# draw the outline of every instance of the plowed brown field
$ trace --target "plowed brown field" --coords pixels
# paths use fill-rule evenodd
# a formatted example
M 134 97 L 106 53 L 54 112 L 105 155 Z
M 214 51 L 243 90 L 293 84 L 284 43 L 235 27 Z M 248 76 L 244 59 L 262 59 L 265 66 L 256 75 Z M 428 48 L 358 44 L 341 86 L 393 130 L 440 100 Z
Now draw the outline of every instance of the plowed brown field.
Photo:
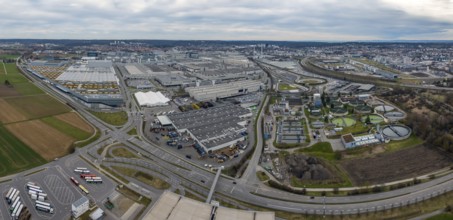
M 355 185 L 376 184 L 411 178 L 426 174 L 447 167 L 453 163 L 451 159 L 437 151 L 423 146 L 420 146 L 412 148 L 404 149 L 399 151 L 388 153 L 379 154 L 370 158 L 352 159 L 341 162 L 341 164 L 349 174 L 352 180 Z
M 72 125 L 82 130 L 90 133 L 94 132 L 93 128 L 75 112 L 71 112 L 63 114 L 55 116 L 53 116 L 60 120 Z
M 6 125 L 7 129 L 23 142 L 48 161 L 61 156 L 67 154 L 71 145 L 75 140 L 75 139 L 59 131 L 43 122 L 39 120 L 31 120 L 33 121 L 28 121 L 11 124 Z
M 21 112 L 17 111 L 14 107 L 4 100 L 2 99 L 0 99 L 0 121 L 3 123 L 7 123 L 19 121 L 26 120 L 26 116 L 24 116 Z

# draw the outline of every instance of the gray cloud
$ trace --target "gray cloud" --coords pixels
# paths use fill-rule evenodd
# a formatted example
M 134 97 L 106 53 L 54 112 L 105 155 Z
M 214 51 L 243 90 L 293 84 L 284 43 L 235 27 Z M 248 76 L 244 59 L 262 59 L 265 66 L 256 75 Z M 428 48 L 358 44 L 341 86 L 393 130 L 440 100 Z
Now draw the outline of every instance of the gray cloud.
M 354 40 L 417 39 L 417 36 L 434 39 L 441 38 L 452 39 L 453 20 L 448 16 L 449 11 L 441 13 L 425 14 L 413 13 L 404 5 L 394 5 L 379 1 L 351 0 L 336 1 L 332 0 L 314 1 L 286 0 L 282 1 L 266 0 L 243 1 L 225 0 L 172 0 L 168 1 L 158 0 L 99 0 L 95 1 L 87 0 L 62 1 L 54 0 L 21 0 L 11 1 L 1 0 L 3 7 L 0 17 L 0 38 L 51 38 L 116 39 L 124 38 L 133 39 L 231 39 L 308 40 Z M 438 0 L 435 11 L 451 7 L 448 2 Z M 431 1 L 426 7 L 434 7 Z

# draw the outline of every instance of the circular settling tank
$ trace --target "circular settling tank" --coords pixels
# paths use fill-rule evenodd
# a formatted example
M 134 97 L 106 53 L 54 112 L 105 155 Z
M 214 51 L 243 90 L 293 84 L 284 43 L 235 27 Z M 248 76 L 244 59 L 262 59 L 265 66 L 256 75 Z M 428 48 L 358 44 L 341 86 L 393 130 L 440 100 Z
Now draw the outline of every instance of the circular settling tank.
M 372 108 L 366 105 L 360 105 L 356 107 L 355 106 L 355 110 L 361 113 L 371 113 L 372 109 Z
M 411 129 L 408 127 L 404 125 L 388 125 L 383 127 L 382 127 L 381 131 L 385 138 L 387 138 L 391 140 L 401 140 L 405 139 L 409 137 L 411 133 Z
M 370 122 L 373 124 L 378 124 L 384 121 L 384 119 L 380 116 L 379 115 L 371 114 L 370 116 L 369 114 Z M 367 118 L 367 116 L 362 116 L 361 121 L 365 123 Z
M 388 112 L 384 114 L 385 117 L 392 118 L 402 118 L 404 117 L 404 113 L 400 112 Z
M 347 127 L 354 125 L 357 122 L 354 119 L 346 117 L 341 117 L 343 118 L 336 118 L 332 120 L 332 123 L 336 125 L 336 126 Z
M 331 113 L 335 115 L 344 115 L 348 113 L 347 109 L 341 108 L 334 108 L 330 110 Z
M 375 110 L 381 112 L 386 112 L 393 111 L 395 108 L 393 106 L 385 105 L 381 105 L 376 107 L 375 106 Z

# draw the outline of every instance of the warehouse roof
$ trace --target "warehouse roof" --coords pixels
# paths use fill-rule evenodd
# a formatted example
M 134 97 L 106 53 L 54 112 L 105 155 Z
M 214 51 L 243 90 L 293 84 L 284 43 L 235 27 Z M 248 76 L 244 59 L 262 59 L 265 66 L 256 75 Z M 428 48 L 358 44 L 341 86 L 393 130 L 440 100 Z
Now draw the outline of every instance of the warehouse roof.
M 181 219 L 202 220 L 208 220 L 212 219 L 212 215 L 215 214 L 215 219 L 224 220 L 228 219 L 243 220 L 252 220 L 256 219 L 265 220 L 271 220 L 275 219 L 275 214 L 272 212 L 263 212 L 240 210 L 222 207 L 217 208 L 214 213 L 212 213 L 214 206 L 210 204 L 204 203 L 188 198 L 181 196 L 169 191 L 165 191 L 161 196 L 156 203 L 146 215 L 143 219 L 148 220 L 177 220 Z
M 154 92 L 150 91 L 145 93 L 143 92 L 138 92 L 134 94 L 140 106 L 152 106 L 167 105 L 167 101 L 168 102 L 171 100 L 167 98 L 160 92 Z
M 83 196 L 81 198 L 75 201 L 72 205 L 72 206 L 76 208 L 80 206 L 89 201 L 87 197 Z
M 163 115 L 159 115 L 161 116 L 157 116 L 157 118 L 161 124 L 165 126 L 166 125 L 171 125 L 171 120 L 167 117 L 169 116 Z

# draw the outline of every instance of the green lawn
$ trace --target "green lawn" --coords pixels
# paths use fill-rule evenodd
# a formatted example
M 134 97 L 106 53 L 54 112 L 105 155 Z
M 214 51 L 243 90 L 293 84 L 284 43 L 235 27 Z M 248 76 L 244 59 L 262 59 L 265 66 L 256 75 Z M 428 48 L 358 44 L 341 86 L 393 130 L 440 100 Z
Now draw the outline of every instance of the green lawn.
M 301 153 L 307 154 L 308 155 L 325 159 L 329 161 L 333 161 L 336 160 L 335 155 L 335 154 L 332 149 L 331 144 L 328 142 L 319 142 L 315 144 L 308 148 L 303 148 L 296 151 L 296 152 Z
M 99 112 L 91 111 L 89 112 L 103 121 L 107 123 L 115 126 L 119 126 L 123 125 L 127 122 L 128 118 L 126 112 L 123 111 L 110 113 L 104 112 Z
M 96 134 L 90 138 L 90 139 L 75 143 L 73 144 L 77 147 L 83 147 L 89 145 L 91 143 L 92 143 L 98 139 L 99 139 L 100 135 L 101 135 L 99 130 L 97 128 L 96 130 Z
M 115 170 L 122 174 L 136 179 L 157 189 L 166 189 L 170 188 L 170 184 L 159 178 L 155 177 L 143 172 L 134 170 L 134 169 L 122 167 L 114 167 Z
M 7 74 L 0 74 L 0 82 L 3 83 L 4 83 L 5 80 L 8 80 L 11 84 L 15 85 L 13 84 L 28 82 L 28 79 L 23 76 L 19 71 L 15 65 L 15 63 L 1 63 L 0 68 L 4 69 L 3 64 L 4 64 L 6 68 Z
M 355 121 L 357 122 L 353 125 L 348 127 L 344 127 L 342 131 L 338 132 L 337 131 L 337 135 L 347 134 L 350 133 L 355 134 L 359 134 L 368 131 L 368 126 L 367 126 L 363 123 L 360 121 Z
M 256 174 L 259 180 L 262 181 L 266 181 L 270 179 L 265 172 L 261 171 L 257 171 L 259 172 L 256 172 Z
M 283 83 L 279 83 L 278 89 L 281 90 L 292 90 L 297 89 L 296 87 Z
M 10 98 L 5 98 L 5 102 L 6 101 L 24 114 L 28 119 L 32 119 L 56 115 L 68 112 L 71 110 L 69 107 L 46 94 L 41 94 L 43 95 L 26 96 Z
M 416 146 L 423 143 L 423 140 L 415 135 L 413 133 L 409 138 L 404 140 L 398 141 L 391 141 L 387 144 L 386 145 L 386 151 L 395 151 L 410 147 Z
M 136 128 L 134 128 L 129 131 L 128 132 L 129 135 L 137 135 L 137 131 Z
M 451 213 L 443 213 L 429 218 L 426 220 L 452 220 L 453 218 L 453 214 Z
M 44 94 L 44 93 L 41 89 L 37 87 L 33 84 L 29 82 L 25 82 L 21 83 L 18 83 L 13 85 L 16 91 L 17 91 L 22 95 L 27 95 L 40 94 Z
M 0 57 L 0 59 L 15 59 L 19 57 L 21 55 L 15 54 L 17 55 L 9 54 L 1 54 Z
M 116 148 L 112 150 L 113 157 L 114 156 L 118 157 L 131 158 L 140 158 L 135 154 L 133 153 L 129 150 L 125 148 Z
M 77 140 L 84 140 L 88 138 L 92 135 L 91 133 L 87 132 L 58 119 L 54 117 L 45 117 L 47 118 L 43 118 L 40 120 L 51 126 L 55 128 L 63 133 L 76 139 Z
M 163 190 L 167 189 L 171 187 L 171 185 L 165 181 L 161 179 L 148 174 L 140 171 L 138 171 L 134 176 L 136 179 L 140 181 L 157 189 Z
M 0 125 L 0 160 L 2 161 L 0 164 L 0 176 L 4 176 L 22 171 L 27 170 L 45 163 L 47 161 L 18 139 L 12 134 L 2 125 Z
M 301 152 L 314 152 L 329 153 L 333 153 L 332 147 L 330 143 L 331 142 L 319 142 L 315 144 L 308 148 L 304 148 L 297 151 Z

